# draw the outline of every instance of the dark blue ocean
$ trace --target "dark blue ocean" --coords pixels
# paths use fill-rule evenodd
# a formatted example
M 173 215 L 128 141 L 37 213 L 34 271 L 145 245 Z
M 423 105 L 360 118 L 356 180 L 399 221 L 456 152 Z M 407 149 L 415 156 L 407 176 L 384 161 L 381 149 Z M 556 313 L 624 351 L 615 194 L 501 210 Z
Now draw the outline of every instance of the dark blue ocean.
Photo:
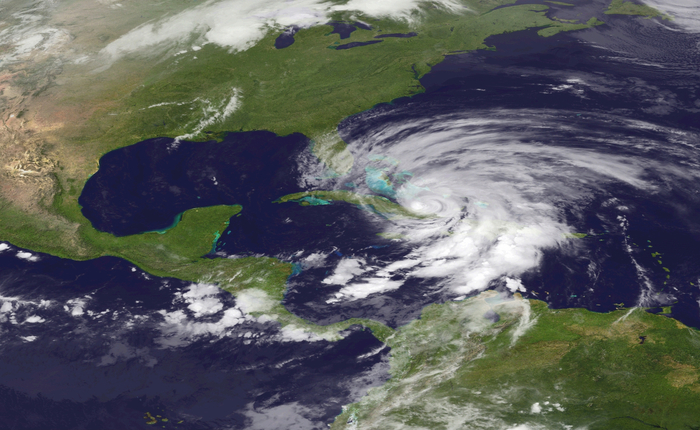
M 0 406 L 4 429 L 147 428 L 151 415 L 165 428 L 322 428 L 369 387 L 388 379 L 387 350 L 366 331 L 351 328 L 341 342 L 285 340 L 277 324 L 249 317 L 232 324 L 225 313 L 237 307 L 235 297 L 177 280 L 151 277 L 116 257 L 76 262 L 10 247 L 0 252 Z M 242 204 L 243 210 L 222 234 L 209 257 L 265 255 L 296 263 L 299 271 L 289 279 L 284 305 L 298 316 L 323 325 L 357 316 L 371 318 L 395 327 L 416 319 L 425 305 L 455 298 L 455 294 L 434 278 L 418 278 L 401 271 L 393 276 L 402 286 L 352 300 L 329 301 L 343 286 L 324 282 L 343 259 L 356 258 L 370 264 L 387 264 L 407 258 L 414 250 L 410 243 L 378 236 L 395 222 L 389 217 L 368 216 L 368 208 L 340 202 L 308 206 L 274 201 L 285 194 L 315 189 L 364 190 L 395 199 L 391 193 L 359 182 L 370 171 L 360 162 L 347 177 L 334 177 L 311 155 L 311 142 L 300 133 L 282 137 L 262 131 L 231 133 L 221 142 L 194 143 L 156 137 L 106 154 L 80 197 L 83 213 L 97 229 L 121 236 L 168 228 L 188 208 L 223 204 Z M 657 21 L 628 17 L 600 16 L 610 25 L 541 39 L 534 30 L 492 37 L 485 42 L 496 49 L 450 55 L 421 80 L 426 93 L 384 104 L 346 119 L 338 129 L 358 160 L 367 135 L 389 123 L 418 123 L 425 118 L 459 114 L 468 117 L 491 110 L 533 112 L 533 122 L 544 121 L 536 112 L 562 112 L 545 118 L 559 127 L 549 140 L 540 136 L 532 145 L 591 151 L 636 161 L 639 166 L 667 165 L 670 172 L 696 155 L 700 128 L 700 94 L 698 37 L 662 27 Z M 521 274 L 527 297 L 545 300 L 554 308 L 581 307 L 600 312 L 638 304 L 644 289 L 651 285 L 650 311 L 661 312 L 661 306 L 671 306 L 672 317 L 700 329 L 700 187 L 693 178 L 649 167 L 643 175 L 654 186 L 644 190 L 620 181 L 585 185 L 586 196 L 561 209 L 566 224 L 587 235 L 570 246 L 544 248 L 538 265 Z M 603 134 L 657 145 L 623 147 L 600 139 Z M 505 133 L 530 133 L 530 128 L 516 122 L 502 125 Z M 504 290 L 503 280 L 494 280 L 490 287 Z M 380 144 L 390 146 L 403 138 L 399 135 Z M 193 304 L 207 303 L 207 312 Z

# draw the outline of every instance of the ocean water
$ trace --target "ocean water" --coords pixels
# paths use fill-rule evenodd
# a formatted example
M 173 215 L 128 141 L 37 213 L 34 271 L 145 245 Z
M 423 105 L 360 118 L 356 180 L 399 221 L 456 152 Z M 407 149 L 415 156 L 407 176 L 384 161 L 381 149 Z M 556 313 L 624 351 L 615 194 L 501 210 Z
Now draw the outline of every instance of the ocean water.
M 111 152 L 100 158 L 100 169 L 87 181 L 79 200 L 84 216 L 99 230 L 122 236 L 157 230 L 171 226 L 177 215 L 188 209 L 207 206 L 240 204 L 246 207 L 296 191 L 299 166 L 304 164 L 303 154 L 311 158 L 308 148 L 310 141 L 298 132 L 281 138 L 266 130 L 240 133 L 231 133 L 221 142 L 179 142 L 169 138 L 150 139 Z
M 450 55 L 421 80 L 426 93 L 387 103 L 345 119 L 338 129 L 357 161 L 348 176 L 336 177 L 313 158 L 304 135 L 281 137 L 266 132 L 232 133 L 222 142 L 194 143 L 155 138 L 106 154 L 80 197 L 84 213 L 97 229 L 121 236 L 165 228 L 185 209 L 218 204 L 241 204 L 244 210 L 230 222 L 209 258 L 267 254 L 296 264 L 283 304 L 296 315 L 321 324 L 365 316 L 397 327 L 417 317 L 424 305 L 465 297 L 489 287 L 547 301 L 553 307 L 583 307 L 597 312 L 639 305 L 656 312 L 670 305 L 672 316 L 691 326 L 700 327 L 700 190 L 698 186 L 700 99 L 698 37 L 654 20 L 600 15 L 610 25 L 542 39 L 533 31 L 495 36 L 485 42 L 496 49 Z M 0 394 L 10 428 L 148 428 L 146 411 L 170 428 L 324 428 L 344 405 L 387 378 L 386 350 L 367 332 L 351 329 L 340 343 L 289 338 L 273 323 L 237 313 L 236 299 L 214 287 L 152 277 L 113 257 L 75 263 L 10 247 L 0 252 L 2 309 Z M 385 196 L 424 217 L 396 218 L 344 202 L 309 206 L 274 201 L 285 194 L 315 189 L 348 191 Z M 569 19 L 579 15 L 588 18 L 596 3 L 591 3 L 556 16 Z
M 236 308 L 235 298 L 213 286 L 194 285 L 177 280 L 150 276 L 121 259 L 107 257 L 79 263 L 8 246 L 0 254 L 0 278 L 2 306 L 0 317 L 2 351 L 0 355 L 0 409 L 4 428 L 100 429 L 150 428 L 146 414 L 159 415 L 157 428 L 265 428 L 265 420 L 279 419 L 293 426 L 296 421 L 304 428 L 319 428 L 340 412 L 340 407 L 368 387 L 387 378 L 386 351 L 381 351 L 381 344 L 368 331 L 349 330 L 340 342 L 288 340 L 275 324 L 244 315 L 234 324 L 225 315 Z M 275 409 L 265 417 L 260 411 Z

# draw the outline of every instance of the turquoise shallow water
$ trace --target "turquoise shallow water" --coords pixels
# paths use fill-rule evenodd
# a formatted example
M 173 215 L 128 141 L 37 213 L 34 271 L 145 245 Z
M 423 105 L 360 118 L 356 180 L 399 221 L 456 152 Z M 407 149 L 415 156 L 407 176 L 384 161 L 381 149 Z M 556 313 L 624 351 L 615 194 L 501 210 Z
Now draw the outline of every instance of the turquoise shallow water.
M 371 190 L 375 193 L 392 199 L 396 197 L 396 192 L 389 178 L 384 169 L 377 168 L 372 166 L 368 166 L 365 168 L 366 176 L 365 181 L 370 190 Z
M 183 213 L 179 213 L 181 214 L 176 215 L 174 220 L 172 224 L 169 226 L 162 229 L 159 229 L 145 232 L 145 233 L 149 233 L 156 232 L 154 233 L 164 234 L 171 229 L 177 226 L 181 220 L 183 215 Z
M 352 331 L 344 342 L 277 342 L 277 326 L 252 320 L 211 333 L 222 324 L 223 312 L 236 306 L 234 298 L 218 291 L 205 296 L 207 305 L 222 303 L 222 310 L 197 316 L 185 294 L 195 295 L 184 282 L 148 276 L 121 260 L 110 258 L 78 263 L 42 256 L 37 263 L 16 257 L 17 248 L 0 255 L 1 300 L 11 308 L 2 325 L 3 350 L 0 355 L 0 411 L 9 428 L 150 428 L 142 417 L 146 411 L 176 420 L 183 417 L 189 428 L 251 428 L 246 411 L 273 417 L 277 406 L 298 405 L 312 424 L 299 428 L 321 429 L 366 385 L 388 377 L 381 367 L 387 351 L 359 359 L 379 346 L 369 333 Z M 304 319 L 327 323 L 351 317 L 370 317 L 396 326 L 413 320 L 425 305 L 453 298 L 437 277 L 422 281 L 405 270 L 393 272 L 391 280 L 404 282 L 400 288 L 352 301 L 326 302 L 344 286 L 324 283 L 344 259 L 355 259 L 364 271 L 405 259 L 412 250 L 405 242 L 377 237 L 392 220 L 375 221 L 354 205 L 311 198 L 308 205 L 272 203 L 282 195 L 302 191 L 296 162 L 309 145 L 303 135 L 287 140 L 268 134 L 234 134 L 231 139 L 255 136 L 269 140 L 270 145 L 227 143 L 183 143 L 175 152 L 167 152 L 171 138 L 142 142 L 103 159 L 100 172 L 89 179 L 94 194 L 80 197 L 97 228 L 123 235 L 168 228 L 184 209 L 215 204 L 242 204 L 244 209 L 217 241 L 213 258 L 268 254 L 295 263 L 283 304 Z M 614 150 L 599 134 L 632 136 L 638 145 L 624 149 L 627 160 L 667 161 L 672 168 L 690 162 L 696 152 L 678 144 L 678 135 L 697 132 L 698 114 L 695 102 L 700 96 L 693 56 L 676 63 L 664 56 L 673 49 L 694 52 L 682 35 L 666 33 L 651 21 L 628 19 L 623 35 L 603 27 L 588 32 L 592 38 L 581 44 L 567 34 L 542 40 L 534 32 L 505 35 L 487 41 L 498 50 L 449 57 L 422 80 L 427 93 L 378 107 L 341 125 L 339 131 L 352 150 L 360 147 L 363 138 L 387 122 L 409 123 L 413 134 L 424 132 L 419 121 L 432 116 L 458 113 L 469 119 L 488 109 L 529 111 L 527 121 L 516 123 L 506 112 L 490 132 L 517 135 L 533 154 L 531 162 L 541 162 L 536 149 L 549 145 L 592 145 L 602 153 Z M 634 262 L 644 268 L 647 277 L 670 302 L 672 315 L 689 325 L 698 326 L 700 239 L 700 203 L 692 192 L 698 185 L 689 179 L 668 181 L 663 170 L 650 170 L 646 179 L 658 185 L 655 193 L 644 193 L 617 183 L 590 186 L 585 204 L 561 204 L 562 218 L 590 237 L 569 242 L 568 248 L 542 250 L 541 265 L 522 275 L 528 296 L 546 300 L 553 307 L 582 307 L 602 311 L 614 309 L 616 303 L 634 303 L 639 297 L 640 283 Z M 414 196 L 431 190 L 416 184 L 423 171 L 406 172 L 391 159 L 361 155 L 352 177 L 328 178 L 327 188 L 355 187 L 390 198 Z M 663 64 L 662 68 L 607 58 L 608 51 L 595 47 L 651 36 L 621 50 L 633 57 Z M 658 125 L 651 131 L 611 121 L 611 112 Z M 659 142 L 683 155 L 679 158 L 642 146 L 646 142 Z M 496 206 L 486 199 L 472 203 L 480 210 Z M 391 148 L 402 144 L 401 136 L 381 142 Z M 625 208 L 627 227 L 620 227 L 620 207 Z M 532 128 L 549 126 L 547 134 L 531 133 Z M 444 155 L 469 154 L 469 146 Z M 471 168 L 495 167 L 500 159 Z M 25 323 L 31 316 L 41 317 L 43 323 Z M 663 126 L 684 132 L 664 135 Z M 162 347 L 162 337 L 178 347 Z M 444 166 L 437 162 L 427 167 L 439 171 Z M 490 286 L 504 290 L 498 279 Z M 133 186 L 120 188 L 118 179 Z

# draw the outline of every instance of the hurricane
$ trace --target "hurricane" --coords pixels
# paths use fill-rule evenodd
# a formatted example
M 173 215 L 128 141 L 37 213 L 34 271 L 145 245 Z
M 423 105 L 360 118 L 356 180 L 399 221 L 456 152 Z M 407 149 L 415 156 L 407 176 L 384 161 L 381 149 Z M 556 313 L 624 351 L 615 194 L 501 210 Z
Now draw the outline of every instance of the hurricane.
M 7 0 L 0 7 L 0 112 L 0 313 L 0 427 L 18 429 L 136 428 L 193 429 L 519 429 L 700 428 L 700 103 L 700 0 L 208 0 L 200 2 L 43 1 Z
M 617 246 L 628 254 L 626 264 L 636 270 L 636 306 L 653 306 L 670 299 L 659 285 L 649 280 L 645 269 L 637 262 L 628 231 L 640 216 L 663 224 L 662 214 L 646 213 L 645 205 L 665 206 L 678 223 L 688 223 L 687 213 L 698 210 L 697 189 L 691 184 L 698 179 L 697 135 L 609 113 L 521 109 L 474 110 L 426 115 L 408 120 L 403 108 L 375 111 L 345 125 L 357 163 L 351 175 L 354 182 L 362 184 L 357 192 L 378 193 L 393 199 L 416 216 L 388 218 L 384 227 L 388 235 L 411 250 L 399 260 L 373 266 L 363 261 L 349 267 L 347 259 L 339 264 L 333 277 L 344 270 L 348 275 L 339 279 L 348 283 L 339 291 L 346 300 L 365 296 L 369 286 L 374 293 L 401 288 L 401 280 L 420 279 L 439 286 L 456 298 L 489 288 L 501 286 L 513 292 L 527 292 L 522 277 L 539 269 L 547 252 L 586 260 L 589 293 L 595 293 L 598 261 L 595 255 L 605 237 L 616 237 Z M 598 235 L 602 238 L 592 241 L 584 239 Z

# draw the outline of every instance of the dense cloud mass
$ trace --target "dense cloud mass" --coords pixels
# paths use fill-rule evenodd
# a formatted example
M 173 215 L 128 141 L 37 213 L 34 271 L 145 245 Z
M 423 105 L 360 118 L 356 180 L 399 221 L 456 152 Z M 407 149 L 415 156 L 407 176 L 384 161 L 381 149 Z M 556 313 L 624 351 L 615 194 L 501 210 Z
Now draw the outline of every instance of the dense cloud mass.
M 0 324 L 9 323 L 19 329 L 16 335 L 30 343 L 45 335 L 43 324 L 61 325 L 56 318 L 67 315 L 83 323 L 78 330 L 83 333 L 103 328 L 106 320 L 128 333 L 133 330 L 150 329 L 157 334 L 153 340 L 156 347 L 163 349 L 181 348 L 206 339 L 214 341 L 226 338 L 241 338 L 246 345 L 256 342 L 285 342 L 318 341 L 324 339 L 292 325 L 279 329 L 272 329 L 271 318 L 265 315 L 256 318 L 250 315 L 251 312 L 264 312 L 270 310 L 274 304 L 263 291 L 255 289 L 244 290 L 232 303 L 233 298 L 215 285 L 203 283 L 191 283 L 182 291 L 173 288 L 172 301 L 167 308 L 140 312 L 136 309 L 96 309 L 93 300 L 94 292 L 70 298 L 61 303 L 56 300 L 34 300 L 21 297 L 0 295 Z M 120 359 L 134 358 L 134 353 L 127 353 L 122 339 L 117 339 L 108 355 L 93 359 L 100 365 L 114 364 Z M 33 262 L 39 261 L 38 257 L 26 251 L 20 251 L 15 254 L 18 259 Z M 0 252 L 8 251 L 13 248 L 5 243 L 0 243 Z M 172 287 L 166 280 L 161 288 L 168 292 Z M 143 274 L 144 278 L 150 281 L 149 275 Z M 4 337 L 7 342 L 13 337 Z M 263 328 L 269 331 L 263 333 Z
M 540 265 L 543 249 L 555 249 L 562 252 L 576 252 L 575 221 L 582 218 L 589 202 L 602 196 L 618 209 L 617 222 L 624 229 L 627 208 L 617 192 L 622 189 L 636 190 L 643 196 L 663 195 L 667 184 L 697 177 L 697 158 L 679 142 L 692 149 L 693 136 L 680 134 L 645 123 L 617 117 L 579 116 L 575 113 L 561 111 L 491 110 L 424 118 L 413 121 L 377 121 L 385 125 L 360 132 L 352 147 L 358 161 L 357 174 L 378 170 L 390 181 L 394 181 L 396 200 L 406 208 L 427 218 L 394 219 L 387 228 L 392 235 L 403 238 L 412 249 L 402 260 L 375 267 L 361 259 L 345 257 L 323 283 L 345 285 L 331 301 L 364 298 L 370 294 L 398 289 L 407 278 L 430 279 L 451 289 L 456 296 L 488 288 L 498 282 L 512 291 L 526 291 L 518 277 Z M 651 284 L 642 282 L 641 287 L 651 289 Z
M 308 27 L 328 22 L 332 13 L 342 11 L 355 11 L 374 17 L 388 17 L 411 21 L 424 2 L 416 0 L 400 0 L 382 1 L 352 0 L 343 4 L 336 4 L 315 0 L 268 0 L 264 1 L 250 0 L 224 0 L 209 2 L 154 23 L 148 23 L 137 28 L 121 37 L 104 48 L 103 53 L 113 59 L 131 52 L 195 40 L 199 43 L 210 43 L 236 50 L 246 50 L 263 37 L 271 27 L 286 27 L 291 26 Z M 435 3 L 451 11 L 466 10 L 457 0 L 440 0 Z
M 694 0 L 644 0 L 644 3 L 670 15 L 674 20 L 675 23 L 692 32 L 700 32 L 700 4 Z

